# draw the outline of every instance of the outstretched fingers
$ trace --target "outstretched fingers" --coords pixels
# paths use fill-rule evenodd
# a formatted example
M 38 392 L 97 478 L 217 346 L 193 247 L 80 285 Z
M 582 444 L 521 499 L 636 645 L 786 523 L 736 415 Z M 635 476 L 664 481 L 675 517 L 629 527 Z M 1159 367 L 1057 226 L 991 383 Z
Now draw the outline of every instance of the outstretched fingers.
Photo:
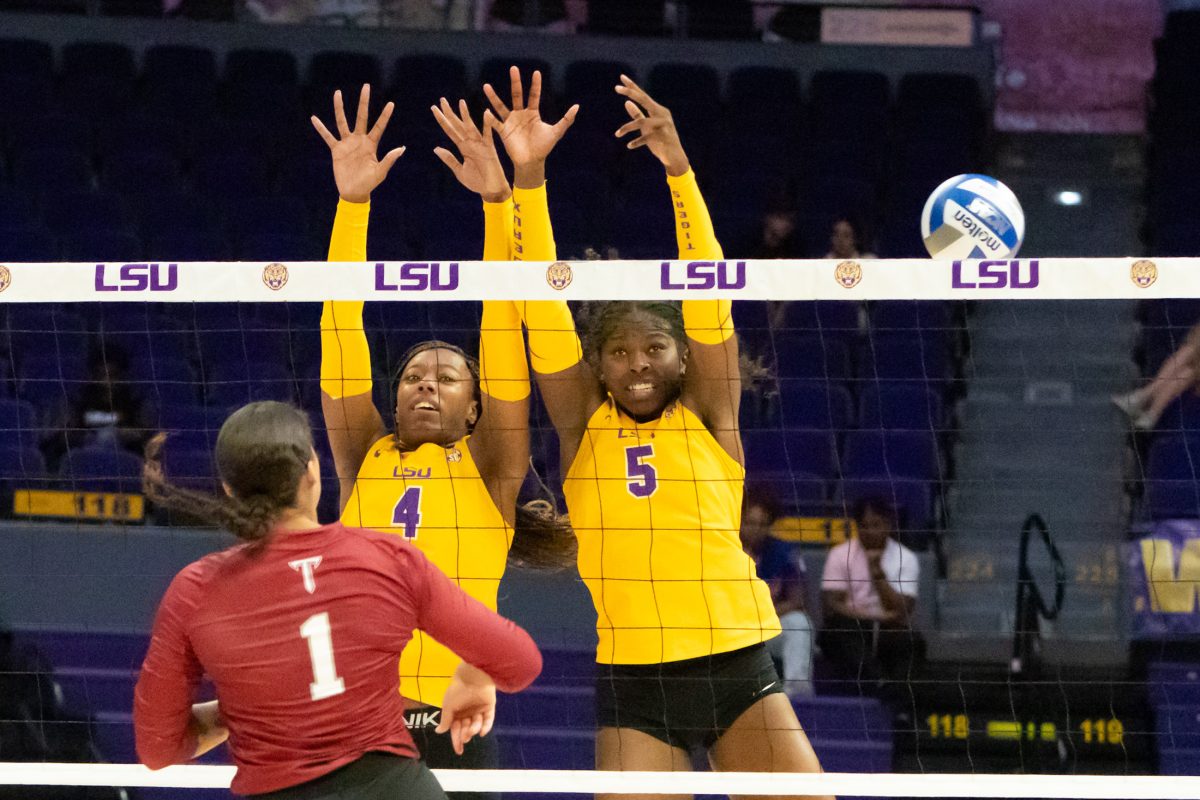
M 346 118 L 341 90 L 336 90 L 334 94 L 334 107 L 336 127 L 340 136 L 344 139 L 352 134 Z
M 384 157 L 380 163 L 384 176 L 388 173 L 396 162 L 405 152 L 406 148 L 402 146 L 389 151 Z
M 379 143 L 393 114 L 395 106 L 393 102 L 387 102 L 375 124 L 368 135 L 369 139 L 377 144 Z
M 555 134 L 559 137 L 563 136 L 568 129 L 573 125 L 580 107 L 577 103 L 569 108 L 560 121 L 556 123 L 553 127 Z
M 454 154 L 447 149 L 442 147 L 436 147 L 433 151 L 436 157 L 444 163 L 457 178 L 463 168 L 463 164 L 457 158 Z
M 338 139 L 334 136 L 317 116 L 315 114 L 309 119 L 318 133 L 328 146 L 332 149 L 338 144 Z
M 502 121 L 506 120 L 511 112 L 507 105 L 501 99 L 494 89 L 490 84 L 484 84 L 483 89 L 485 95 L 495 112 L 496 116 Z
M 513 111 L 523 110 L 525 108 L 523 87 L 519 68 L 515 66 L 511 66 L 509 71 L 510 83 L 510 93 Z M 538 93 L 540 94 L 540 79 Z M 531 87 L 531 100 L 533 96 Z M 531 107 L 535 107 L 531 102 Z
M 354 133 L 365 133 L 368 129 L 370 90 L 370 85 L 365 83 L 360 92 L 360 96 L 357 109 Z
M 431 110 L 439 126 L 450 139 L 455 142 L 461 141 L 463 136 L 459 122 L 447 100 L 443 96 L 438 105 L 431 106 Z
M 625 75 L 621 75 L 620 78 L 621 83 L 614 88 L 616 92 L 632 100 L 652 113 L 659 106 L 649 94 L 630 78 Z

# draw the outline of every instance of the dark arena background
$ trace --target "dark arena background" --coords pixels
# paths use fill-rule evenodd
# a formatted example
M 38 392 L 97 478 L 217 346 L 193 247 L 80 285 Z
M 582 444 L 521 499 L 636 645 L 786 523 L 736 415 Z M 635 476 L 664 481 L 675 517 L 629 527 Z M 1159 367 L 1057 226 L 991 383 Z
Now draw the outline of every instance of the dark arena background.
M 1183 269 L 1200 253 L 1200 10 L 1181 0 L 925 1 L 648 0 L 0 0 L 0 797 L 227 798 L 230 770 L 197 785 L 139 786 L 126 772 L 93 786 L 42 786 L 17 764 L 136 765 L 133 696 L 158 602 L 179 569 L 235 540 L 142 494 L 143 444 L 165 430 L 164 470 L 185 487 L 219 491 L 214 436 L 232 409 L 255 400 L 289 401 L 311 417 L 322 474 L 321 522 L 339 518 L 339 485 L 322 414 L 321 295 L 270 303 L 215 279 L 202 303 L 161 298 L 243 261 L 261 292 L 301 291 L 307 262 L 326 262 L 339 190 L 312 114 L 334 131 L 332 95 L 340 89 L 352 119 L 362 85 L 370 83 L 370 119 L 395 103 L 379 152 L 408 148 L 372 196 L 367 248 L 376 293 L 363 312 L 377 408 L 394 407 L 393 370 L 410 344 L 436 338 L 478 353 L 483 291 L 459 280 L 484 251 L 484 213 L 431 150 L 448 145 L 430 106 L 463 98 L 478 123 L 487 83 L 508 100 L 511 65 L 542 78 L 541 115 L 553 122 L 578 103 L 579 113 L 546 164 L 557 257 L 569 265 L 611 259 L 671 300 L 698 288 L 729 299 L 747 284 L 755 298 L 732 302 L 744 365 L 738 420 L 746 472 L 741 538 L 770 580 L 788 641 L 771 651 L 786 694 L 826 773 L 886 773 L 876 792 L 909 797 L 896 774 L 1068 775 L 1042 794 L 1002 794 L 983 776 L 944 796 L 1200 797 L 1197 783 L 1174 794 L 1120 788 L 1130 776 L 1200 776 L 1200 294 Z M 578 571 L 510 563 L 498 588 L 498 610 L 527 629 L 544 654 L 543 674 L 527 691 L 499 697 L 493 738 L 502 770 L 596 769 L 596 610 Z M 1014 259 L 929 264 L 919 222 L 927 196 L 948 177 L 985 173 L 1010 186 L 1025 211 L 1025 241 Z M 673 207 L 660 164 L 613 133 L 631 118 L 614 88 L 625 74 L 671 112 L 727 258 L 674 265 Z M 828 567 L 827 555 L 880 525 L 910 609 L 901 622 L 846 618 L 835 597 L 858 577 Z M 559 440 L 537 388 L 530 403 L 531 465 L 520 499 L 544 498 L 566 514 Z M 570 301 L 609 300 L 591 264 L 535 277 L 500 300 L 571 288 Z M 87 299 L 46 275 L 34 300 L 17 295 L 24 265 L 86 277 Z M 386 289 L 451 292 L 446 302 L 381 301 Z M 1104 795 L 1077 794 L 1077 775 L 1114 776 Z M 771 291 L 754 289 L 756 263 L 779 258 L 774 275 Z M 1102 280 L 1060 279 L 1064 271 L 1096 269 Z M 581 331 L 596 307 L 571 302 Z M 197 763 L 232 764 L 224 745 Z M 688 754 L 696 771 L 711 770 L 702 748 Z

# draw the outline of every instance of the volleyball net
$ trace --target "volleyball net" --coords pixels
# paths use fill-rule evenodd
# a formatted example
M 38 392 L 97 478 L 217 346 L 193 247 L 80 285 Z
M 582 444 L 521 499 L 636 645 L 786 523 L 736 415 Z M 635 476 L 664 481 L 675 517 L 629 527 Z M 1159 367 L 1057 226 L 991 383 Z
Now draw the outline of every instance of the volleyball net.
M 500 699 L 495 732 L 503 771 L 439 773 L 447 790 L 542 793 L 767 794 L 914 797 L 1200 797 L 1200 722 L 1200 619 L 1194 599 L 1200 580 L 1200 413 L 1187 333 L 1200 319 L 1200 266 L 1195 259 L 1023 259 L 998 261 L 573 261 L 548 264 L 475 262 L 14 264 L 0 266 L 0 581 L 0 622 L 9 628 L 0 656 L 0 796 L 54 796 L 46 785 L 114 787 L 140 798 L 220 796 L 232 773 L 222 749 L 201 764 L 152 773 L 134 766 L 130 705 L 151 616 L 170 578 L 189 561 L 229 544 L 229 538 L 149 503 L 141 494 L 140 446 L 154 431 L 170 432 L 163 465 L 172 481 L 193 488 L 217 488 L 211 450 L 216 431 L 231 410 L 251 400 L 284 399 L 310 412 L 324 471 L 323 522 L 337 517 L 337 483 L 321 422 L 319 317 L 323 300 L 364 300 L 377 407 L 391 408 L 392 370 L 412 343 L 435 338 L 478 352 L 481 300 L 566 300 L 583 328 L 593 301 L 730 299 L 746 367 L 740 415 L 748 495 L 761 504 L 770 541 L 790 558 L 801 590 L 784 628 L 809 647 L 808 663 L 793 671 L 797 650 L 774 653 L 795 709 L 828 775 L 597 773 L 594 766 L 594 610 L 577 574 L 510 568 L 501 584 L 500 609 L 530 630 L 546 655 L 546 672 L 529 691 Z M 826 553 L 855 536 L 858 509 L 873 502 L 890 511 L 894 538 L 915 557 L 913 623 L 893 652 L 876 626 L 856 627 L 850 637 L 827 636 Z M 565 512 L 557 440 L 536 392 L 530 419 L 533 462 L 522 498 L 549 497 Z

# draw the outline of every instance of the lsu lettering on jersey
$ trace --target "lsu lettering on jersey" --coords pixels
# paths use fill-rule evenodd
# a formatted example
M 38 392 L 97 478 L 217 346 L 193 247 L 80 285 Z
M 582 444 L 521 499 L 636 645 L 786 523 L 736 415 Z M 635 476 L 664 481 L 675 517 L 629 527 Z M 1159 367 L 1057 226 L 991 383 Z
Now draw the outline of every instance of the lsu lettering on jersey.
M 593 415 L 564 483 L 564 493 L 579 543 L 578 569 L 593 598 L 598 616 L 598 663 L 641 664 L 669 662 L 736 650 L 774 637 L 781 631 L 767 585 L 757 578 L 754 562 L 742 550 L 739 535 L 745 469 L 721 447 L 696 415 L 676 401 L 657 420 L 638 424 L 620 411 L 610 397 Z
M 360 468 L 352 494 L 341 517 L 343 524 L 403 536 L 466 592 L 492 610 L 496 610 L 498 586 L 504 571 L 513 533 L 493 501 L 472 458 L 466 437 L 448 448 L 430 442 L 405 453 L 397 449 L 394 436 L 388 435 L 373 444 Z M 439 707 L 460 659 L 422 631 L 417 631 L 400 658 L 400 677 L 403 694 L 410 699 Z

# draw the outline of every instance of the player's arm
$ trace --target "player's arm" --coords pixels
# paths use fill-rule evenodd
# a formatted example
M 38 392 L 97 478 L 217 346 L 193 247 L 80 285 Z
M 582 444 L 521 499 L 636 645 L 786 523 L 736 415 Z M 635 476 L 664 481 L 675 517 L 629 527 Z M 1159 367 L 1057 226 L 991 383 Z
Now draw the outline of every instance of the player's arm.
M 541 653 L 527 632 L 510 620 L 489 609 L 466 593 L 418 551 L 411 548 L 413 561 L 402 568 L 417 572 L 419 605 L 417 626 L 454 652 L 466 662 L 486 674 L 502 692 L 518 692 L 537 679 L 542 667 Z
M 492 499 L 510 523 L 514 522 L 517 497 L 529 465 L 529 375 L 520 318 L 512 301 L 483 301 L 479 348 L 481 408 L 479 418 L 468 444 Z M 455 111 L 444 97 L 432 111 L 438 123 L 461 155 L 461 161 L 449 150 L 439 147 L 434 150 L 463 186 L 479 195 L 483 203 L 485 231 L 483 260 L 488 261 L 510 261 L 513 214 L 512 191 L 499 160 L 494 143 L 493 116 L 485 115 L 482 131 L 475 125 L 464 100 Z
M 685 300 L 682 304 L 685 328 L 689 341 L 689 353 L 683 401 L 698 413 L 723 448 L 740 462 L 742 458 L 738 428 L 738 415 L 741 393 L 738 343 L 734 333 L 730 300 Z M 631 120 L 617 130 L 616 135 L 638 134 L 626 144 L 629 149 L 647 148 L 665 167 L 675 221 L 679 260 L 720 260 L 724 257 L 708 211 L 670 111 L 652 98 L 628 76 L 622 76 L 616 92 L 626 98 L 625 107 Z
M 164 596 L 157 613 L 148 650 L 135 687 L 133 717 L 138 760 L 153 770 L 185 762 L 202 752 L 198 723 L 193 714 L 193 698 L 202 676 L 202 668 L 191 647 L 186 630 L 186 619 L 197 603 L 190 597 L 197 590 L 192 570 L 185 570 L 175 577 Z
M 323 416 L 340 484 L 340 508 L 344 508 L 352 491 L 357 472 L 370 447 L 387 430 L 372 397 L 371 360 L 363 325 L 363 303 L 359 301 L 326 301 L 321 317 L 321 380 Z M 340 92 L 334 94 L 334 111 L 339 136 L 334 136 L 315 115 L 311 121 L 331 151 L 334 175 L 340 196 L 328 256 L 331 262 L 365 261 L 371 191 L 381 183 L 404 149 L 391 150 L 381 161 L 376 156 L 377 147 L 395 106 L 388 102 L 374 126 L 368 130 L 369 86 L 363 85 L 354 130 L 349 129 Z
M 511 109 L 488 84 L 483 89 L 500 122 L 498 129 L 505 148 L 514 166 L 514 216 L 512 258 L 516 261 L 555 261 L 557 256 L 549 214 L 545 175 L 545 160 L 574 120 L 579 106 L 572 106 L 560 121 L 552 125 L 542 120 L 540 114 L 541 74 L 535 70 L 531 80 L 529 96 L 526 101 L 519 71 L 515 66 L 510 71 Z M 585 361 L 569 308 L 563 301 L 529 301 L 515 304 L 528 331 L 531 362 L 548 413 L 559 436 L 563 465 L 571 463 L 591 413 L 603 402 L 604 395 L 594 374 Z

